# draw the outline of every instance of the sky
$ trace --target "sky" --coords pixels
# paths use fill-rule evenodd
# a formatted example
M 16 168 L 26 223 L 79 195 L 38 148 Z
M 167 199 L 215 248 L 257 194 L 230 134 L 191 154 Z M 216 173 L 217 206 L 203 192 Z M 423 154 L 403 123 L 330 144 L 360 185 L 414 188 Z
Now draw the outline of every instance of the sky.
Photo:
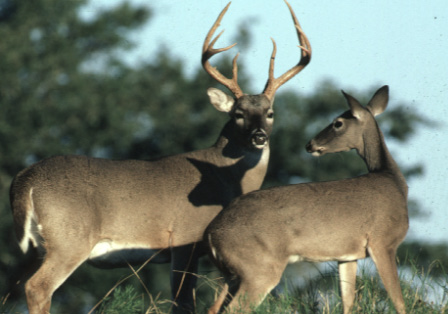
M 279 89 L 296 91 L 302 93 L 312 93 L 324 79 L 331 79 L 340 88 L 356 97 L 358 93 L 388 84 L 390 88 L 389 107 L 406 103 L 406 108 L 430 120 L 431 124 L 427 126 L 419 125 L 416 134 L 405 145 L 392 142 L 386 142 L 398 164 L 404 166 L 422 162 L 425 174 L 408 181 L 410 198 L 418 200 L 424 214 L 411 219 L 408 238 L 436 242 L 446 242 L 448 238 L 448 167 L 446 163 L 448 156 L 448 29 L 448 0 L 394 0 L 322 1 L 289 0 L 309 40 L 313 50 L 311 62 L 306 69 Z M 226 30 L 214 47 L 224 47 L 231 44 L 241 23 L 248 22 L 253 36 L 252 44 L 239 50 L 238 45 L 227 53 L 234 54 L 240 51 L 239 64 L 244 64 L 252 80 L 252 90 L 261 92 L 267 78 L 269 57 L 272 49 L 271 37 L 275 39 L 278 50 L 276 60 L 275 75 L 279 76 L 298 62 L 300 54 L 297 38 L 289 12 L 285 3 L 279 0 L 260 1 L 234 0 L 224 18 L 218 31 Z M 228 2 L 219 0 L 199 0 L 193 1 L 175 0 L 165 1 L 131 0 L 133 4 L 147 6 L 153 9 L 153 15 L 147 24 L 128 38 L 138 45 L 133 51 L 127 52 L 122 57 L 128 62 L 135 65 L 152 60 L 160 45 L 168 46 L 171 54 L 183 60 L 187 73 L 191 73 L 199 67 L 202 45 L 206 34 L 220 12 Z M 121 1 L 116 0 L 95 0 L 82 12 L 87 16 Z M 345 102 L 341 94 L 341 113 L 345 108 Z

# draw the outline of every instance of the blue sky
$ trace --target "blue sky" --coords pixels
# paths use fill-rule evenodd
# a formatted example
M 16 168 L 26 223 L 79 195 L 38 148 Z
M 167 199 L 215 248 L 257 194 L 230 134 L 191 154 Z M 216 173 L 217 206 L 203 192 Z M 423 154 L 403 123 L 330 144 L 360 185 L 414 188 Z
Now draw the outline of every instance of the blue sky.
M 390 106 L 400 103 L 406 104 L 408 109 L 431 119 L 437 127 L 420 127 L 416 135 L 405 146 L 392 142 L 387 143 L 399 165 L 407 165 L 422 162 L 426 170 L 424 176 L 409 181 L 410 197 L 418 200 L 425 211 L 423 216 L 411 220 L 411 228 L 407 238 L 434 241 L 448 241 L 448 190 L 448 138 L 448 0 L 350 1 L 346 0 L 336 1 L 325 0 L 319 1 L 289 0 L 304 30 L 310 39 L 313 50 L 312 60 L 309 66 L 296 77 L 280 88 L 280 91 L 287 89 L 308 93 L 313 91 L 323 79 L 332 79 L 338 87 L 354 95 L 369 88 L 377 88 L 386 84 L 390 86 Z M 161 44 L 168 46 L 172 54 L 184 60 L 187 72 L 191 72 L 200 66 L 200 55 L 203 41 L 208 30 L 228 1 L 212 0 L 183 1 L 178 0 L 164 1 L 132 0 L 131 3 L 152 7 L 154 15 L 149 23 L 128 38 L 137 43 L 137 48 L 122 57 L 133 64 L 150 60 Z M 228 53 L 241 52 L 239 63 L 244 64 L 253 80 L 252 86 L 255 91 L 261 91 L 267 78 L 268 62 L 272 47 L 270 36 L 276 40 L 278 48 L 275 72 L 277 77 L 297 62 L 299 58 L 297 39 L 286 3 L 280 0 L 260 1 L 234 0 L 221 24 L 221 28 L 226 30 L 215 46 L 222 47 L 232 44 L 239 24 L 244 21 L 250 21 L 253 38 L 251 46 L 240 51 L 238 45 Z M 88 15 L 120 1 L 95 0 L 82 12 Z M 341 111 L 345 103 L 341 96 Z

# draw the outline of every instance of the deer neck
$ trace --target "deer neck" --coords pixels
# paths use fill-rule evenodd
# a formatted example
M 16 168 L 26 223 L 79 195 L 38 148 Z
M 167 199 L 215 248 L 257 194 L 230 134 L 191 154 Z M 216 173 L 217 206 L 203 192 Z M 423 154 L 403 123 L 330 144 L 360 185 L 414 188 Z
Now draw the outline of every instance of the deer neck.
M 404 177 L 395 161 L 391 155 L 385 143 L 383 135 L 377 124 L 375 129 L 368 131 L 363 134 L 363 139 L 364 145 L 363 149 L 358 152 L 365 162 L 367 166 L 369 173 L 388 173 L 393 176 L 404 196 L 407 197 L 408 188 Z
M 262 149 L 251 148 L 244 144 L 241 135 L 235 134 L 233 124 L 232 126 L 233 121 L 229 121 L 225 126 L 220 135 L 217 141 L 213 147 L 222 161 L 227 166 L 233 166 L 229 168 L 235 178 L 240 178 L 243 194 L 253 190 L 259 189 L 263 181 L 267 171 L 270 152 L 269 145 L 268 145 Z

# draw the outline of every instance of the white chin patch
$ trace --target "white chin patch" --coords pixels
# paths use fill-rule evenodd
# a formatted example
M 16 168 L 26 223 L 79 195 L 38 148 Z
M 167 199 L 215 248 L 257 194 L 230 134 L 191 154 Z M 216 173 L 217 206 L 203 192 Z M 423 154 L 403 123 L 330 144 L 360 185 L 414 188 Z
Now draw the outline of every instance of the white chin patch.
M 266 146 L 266 142 L 265 144 L 259 144 L 253 146 L 257 149 L 262 149 Z
M 323 154 L 319 151 L 315 151 L 311 153 L 312 156 L 317 157 L 321 156 Z
M 252 140 L 252 143 L 251 143 L 254 148 L 258 149 L 262 149 L 267 146 L 268 142 L 267 140 L 265 141 L 263 141 L 265 142 L 261 144 L 257 144 L 255 140 Z

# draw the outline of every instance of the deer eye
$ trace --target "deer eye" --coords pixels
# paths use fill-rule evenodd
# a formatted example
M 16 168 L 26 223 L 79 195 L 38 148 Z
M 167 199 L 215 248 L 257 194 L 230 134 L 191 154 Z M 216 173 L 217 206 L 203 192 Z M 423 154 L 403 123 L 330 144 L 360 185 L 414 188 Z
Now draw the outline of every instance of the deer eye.
M 244 115 L 241 113 L 235 113 L 235 115 L 234 116 L 236 120 L 244 119 Z
M 272 119 L 274 116 L 274 112 L 268 112 L 267 117 L 267 118 Z
M 335 121 L 334 124 L 334 128 L 338 129 L 342 127 L 343 125 L 343 123 L 342 122 L 338 120 L 339 121 Z

